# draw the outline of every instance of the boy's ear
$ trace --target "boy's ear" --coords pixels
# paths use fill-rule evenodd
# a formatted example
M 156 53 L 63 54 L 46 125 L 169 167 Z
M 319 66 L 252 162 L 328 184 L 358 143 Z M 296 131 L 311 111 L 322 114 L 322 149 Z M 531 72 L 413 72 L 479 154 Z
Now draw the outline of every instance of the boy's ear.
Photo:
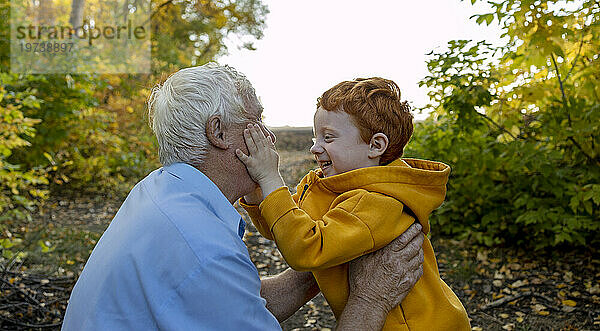
M 210 144 L 211 144 L 217 148 L 222 149 L 228 149 L 229 145 L 226 140 L 225 128 L 224 128 L 222 119 L 217 115 L 212 115 L 207 121 L 205 126 L 205 130 L 206 136 Z
M 371 159 L 379 157 L 385 152 L 389 144 L 389 140 L 387 136 L 383 133 L 376 133 L 371 137 L 369 149 L 368 156 Z

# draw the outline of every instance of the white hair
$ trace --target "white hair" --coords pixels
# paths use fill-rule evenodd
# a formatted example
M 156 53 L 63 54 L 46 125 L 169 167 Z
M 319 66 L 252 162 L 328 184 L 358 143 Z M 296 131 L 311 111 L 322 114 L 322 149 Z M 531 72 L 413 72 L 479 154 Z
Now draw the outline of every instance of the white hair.
M 165 82 L 154 87 L 148 99 L 148 107 L 149 123 L 158 140 L 160 162 L 165 166 L 178 162 L 182 162 L 194 165 L 201 164 L 207 151 L 208 141 L 206 137 L 205 125 L 209 117 L 216 115 L 220 116 L 224 126 L 235 123 L 243 123 L 248 117 L 244 105 L 250 105 L 256 101 L 254 89 L 245 76 L 229 66 L 220 66 L 215 63 L 209 63 L 205 65 L 182 69 L 171 75 Z

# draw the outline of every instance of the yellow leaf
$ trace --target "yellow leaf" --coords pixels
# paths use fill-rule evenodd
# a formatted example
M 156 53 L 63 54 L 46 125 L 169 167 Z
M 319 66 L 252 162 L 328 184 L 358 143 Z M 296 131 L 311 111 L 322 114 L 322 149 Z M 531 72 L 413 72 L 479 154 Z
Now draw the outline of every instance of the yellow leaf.
M 508 318 L 509 316 L 509 314 L 504 313 L 500 313 L 499 316 L 504 319 Z
M 537 313 L 540 315 L 545 316 L 549 315 L 549 312 L 547 311 L 538 311 Z
M 524 319 L 522 318 L 524 317 L 518 317 L 516 318 L 517 322 L 522 323 Z
M 576 306 L 576 302 L 572 300 L 562 300 L 562 304 L 567 306 L 574 307 Z

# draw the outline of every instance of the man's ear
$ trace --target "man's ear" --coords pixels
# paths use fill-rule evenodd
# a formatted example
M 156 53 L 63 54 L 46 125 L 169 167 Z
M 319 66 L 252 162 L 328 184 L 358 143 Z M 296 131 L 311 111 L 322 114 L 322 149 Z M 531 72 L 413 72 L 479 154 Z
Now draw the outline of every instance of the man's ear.
M 219 115 L 214 115 L 209 118 L 205 126 L 206 136 L 208 140 L 211 144 L 217 148 L 222 149 L 228 149 L 229 145 L 226 140 L 226 136 L 225 131 L 222 120 Z
M 375 133 L 371 138 L 369 144 L 369 148 L 368 157 L 371 159 L 379 157 L 385 152 L 389 144 L 389 140 L 387 136 L 383 133 Z

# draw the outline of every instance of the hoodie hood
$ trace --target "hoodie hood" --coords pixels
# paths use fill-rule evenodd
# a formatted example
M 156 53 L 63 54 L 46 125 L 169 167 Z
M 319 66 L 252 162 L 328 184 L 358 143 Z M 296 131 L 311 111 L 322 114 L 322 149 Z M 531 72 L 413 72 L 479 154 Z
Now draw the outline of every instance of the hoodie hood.
M 412 211 L 415 217 L 422 225 L 424 234 L 429 232 L 429 225 L 428 218 L 432 211 L 441 205 L 445 198 L 447 183 L 450 171 L 450 166 L 440 162 L 416 159 L 398 159 L 385 166 L 376 166 L 357 169 L 340 174 L 324 178 L 320 169 L 315 170 L 310 172 L 307 179 L 309 184 L 313 183 L 322 188 L 338 194 L 355 189 L 363 189 L 393 197 L 401 202 Z

